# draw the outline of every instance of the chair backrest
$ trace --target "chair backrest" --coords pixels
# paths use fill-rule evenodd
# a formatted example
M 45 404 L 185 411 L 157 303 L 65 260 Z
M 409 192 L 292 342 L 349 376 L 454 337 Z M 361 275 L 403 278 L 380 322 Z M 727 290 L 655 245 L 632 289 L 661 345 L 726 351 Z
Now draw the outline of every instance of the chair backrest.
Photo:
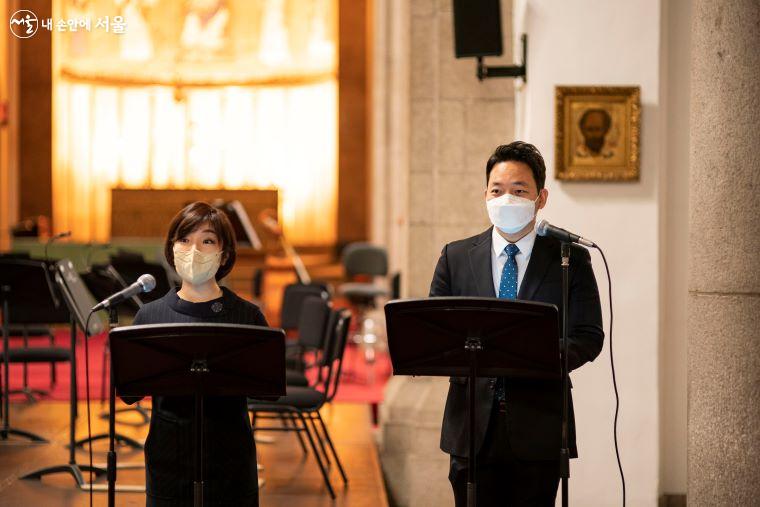
M 292 284 L 285 287 L 280 316 L 280 327 L 286 330 L 289 330 L 298 328 L 303 303 L 305 298 L 311 296 L 317 296 L 329 302 L 329 294 L 323 284 Z
M 347 343 L 351 319 L 350 311 L 344 310 L 336 313 L 338 317 L 333 330 L 331 342 L 325 352 L 325 363 L 329 366 L 324 385 L 325 402 L 331 402 L 337 393 L 340 380 L 344 355 Z
M 343 251 L 342 261 L 348 277 L 352 277 L 358 275 L 385 276 L 388 271 L 388 267 L 387 252 L 385 248 L 361 242 L 357 242 L 348 244 Z
M 325 338 L 328 333 L 328 324 L 332 312 L 328 301 L 319 296 L 310 295 L 304 298 L 302 303 L 301 312 L 298 322 L 298 344 L 305 349 L 321 349 L 325 343 Z

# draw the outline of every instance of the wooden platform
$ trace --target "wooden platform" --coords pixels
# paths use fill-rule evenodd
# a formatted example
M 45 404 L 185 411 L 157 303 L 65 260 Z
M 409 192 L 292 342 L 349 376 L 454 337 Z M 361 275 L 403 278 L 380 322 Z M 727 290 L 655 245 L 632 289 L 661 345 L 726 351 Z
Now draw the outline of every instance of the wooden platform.
M 304 457 L 295 436 L 278 432 L 266 433 L 277 439 L 275 444 L 258 444 L 260 463 L 265 467 L 259 474 L 266 482 L 260 493 L 260 506 L 265 507 L 293 506 L 304 507 L 333 506 L 384 507 L 388 504 L 372 432 L 370 411 L 367 405 L 353 404 L 337 404 L 323 408 L 322 414 L 328 426 L 349 478 L 349 487 L 344 488 L 337 469 L 331 470 L 331 480 L 338 499 L 332 502 L 322 481 L 317 465 L 311 455 Z M 22 475 L 45 466 L 66 463 L 69 454 L 65 446 L 68 440 L 68 402 L 39 402 L 31 405 L 11 405 L 11 418 L 13 427 L 35 432 L 51 440 L 51 444 L 30 444 L 23 440 L 0 441 L 0 506 L 48 506 L 83 507 L 89 505 L 88 494 L 75 488 L 73 479 L 62 474 L 39 481 L 17 479 Z M 144 469 L 119 471 L 117 484 L 144 484 Z M 120 506 L 145 506 L 144 493 L 118 493 L 116 504 Z M 142 450 L 136 452 L 124 447 L 119 449 L 118 463 L 143 462 Z M 93 434 L 106 431 L 107 423 L 99 418 L 100 404 L 96 402 L 91 405 Z M 117 431 L 144 440 L 148 427 L 117 424 Z M 81 404 L 76 437 L 87 436 L 85 404 Z M 105 462 L 107 441 L 95 443 L 94 462 Z M 93 505 L 106 506 L 106 494 L 95 492 Z M 87 452 L 80 450 L 76 453 L 78 463 L 87 463 Z M 120 422 L 138 421 L 134 414 L 120 416 Z

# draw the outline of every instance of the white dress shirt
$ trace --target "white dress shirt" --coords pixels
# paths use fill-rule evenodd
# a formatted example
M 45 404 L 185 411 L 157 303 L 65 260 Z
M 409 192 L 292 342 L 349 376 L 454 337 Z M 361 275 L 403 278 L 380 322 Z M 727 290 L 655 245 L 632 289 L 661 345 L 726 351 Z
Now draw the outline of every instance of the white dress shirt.
M 507 260 L 507 253 L 504 251 L 509 242 L 500 235 L 495 226 L 492 229 L 492 249 L 491 253 L 493 282 L 494 286 L 495 296 L 498 298 L 502 272 Z M 518 284 L 518 294 L 529 262 L 536 236 L 535 228 L 533 229 L 516 243 L 515 243 L 519 250 L 515 257 L 518 273 L 517 286 Z

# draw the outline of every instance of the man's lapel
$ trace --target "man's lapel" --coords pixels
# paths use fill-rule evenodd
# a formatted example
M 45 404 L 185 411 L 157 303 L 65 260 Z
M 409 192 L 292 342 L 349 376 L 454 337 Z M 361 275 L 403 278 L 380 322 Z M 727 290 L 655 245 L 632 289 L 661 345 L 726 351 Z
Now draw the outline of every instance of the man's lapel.
M 494 291 L 493 282 L 491 256 L 491 249 L 492 245 L 491 238 L 491 227 L 477 237 L 469 251 L 469 260 L 472 273 L 477 289 L 477 295 L 480 297 L 497 297 Z
M 533 248 L 529 262 L 518 294 L 517 299 L 522 300 L 532 300 L 533 297 L 544 278 L 552 260 L 552 250 L 550 247 L 549 240 L 541 236 L 537 236 Z

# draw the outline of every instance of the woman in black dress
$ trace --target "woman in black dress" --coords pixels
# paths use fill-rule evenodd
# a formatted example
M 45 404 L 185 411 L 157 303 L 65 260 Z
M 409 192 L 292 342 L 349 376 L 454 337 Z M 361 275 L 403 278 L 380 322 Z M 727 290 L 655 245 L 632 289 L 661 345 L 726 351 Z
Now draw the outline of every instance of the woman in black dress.
M 257 306 L 242 299 L 229 290 L 218 285 L 218 281 L 230 272 L 236 258 L 234 232 L 229 221 L 223 212 L 203 202 L 196 202 L 182 209 L 171 222 L 165 245 L 165 255 L 169 265 L 174 266 L 182 281 L 181 289 L 172 289 L 162 298 L 143 306 L 135 317 L 133 325 L 204 322 L 267 326 L 267 321 Z M 208 397 L 204 402 L 204 506 L 258 506 L 256 451 L 245 397 Z M 192 397 L 167 397 L 153 397 L 151 424 L 145 446 L 147 505 L 156 507 L 192 505 L 193 482 L 194 430 L 193 418 L 194 402 Z

